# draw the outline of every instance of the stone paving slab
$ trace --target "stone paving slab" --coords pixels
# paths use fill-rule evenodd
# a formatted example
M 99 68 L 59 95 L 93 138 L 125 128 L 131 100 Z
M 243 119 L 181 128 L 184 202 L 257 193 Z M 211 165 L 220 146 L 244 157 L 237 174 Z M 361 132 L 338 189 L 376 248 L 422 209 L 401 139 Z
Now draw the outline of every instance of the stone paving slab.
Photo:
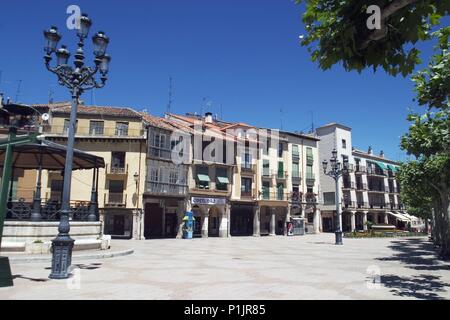
M 134 248 L 134 255 L 102 260 L 93 259 L 75 263 L 74 277 L 69 280 L 48 280 L 50 263 L 37 263 L 21 264 L 12 262 L 12 271 L 15 276 L 14 288 L 0 288 L 0 299 L 210 299 L 214 300 L 229 299 L 237 300 L 262 299 L 340 299 L 449 299 L 450 273 L 450 264 L 441 262 L 436 258 L 431 244 L 424 238 L 394 239 L 344 239 L 344 246 L 335 246 L 332 233 L 299 237 L 242 237 L 183 240 L 113 241 L 112 247 Z

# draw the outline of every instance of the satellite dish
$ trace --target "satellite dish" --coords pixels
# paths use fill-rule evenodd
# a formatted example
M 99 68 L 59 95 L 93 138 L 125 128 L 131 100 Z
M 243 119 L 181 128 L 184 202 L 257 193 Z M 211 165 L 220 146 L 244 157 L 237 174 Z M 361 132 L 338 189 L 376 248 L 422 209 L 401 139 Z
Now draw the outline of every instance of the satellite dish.
M 48 121 L 50 117 L 48 113 L 43 113 L 41 117 L 43 121 Z

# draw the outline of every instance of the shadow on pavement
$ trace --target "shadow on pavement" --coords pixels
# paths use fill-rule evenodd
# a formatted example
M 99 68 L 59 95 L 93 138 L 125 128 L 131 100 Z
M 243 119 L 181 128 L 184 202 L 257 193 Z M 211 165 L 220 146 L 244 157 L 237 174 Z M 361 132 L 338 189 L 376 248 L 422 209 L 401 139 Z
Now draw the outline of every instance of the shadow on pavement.
M 26 277 L 22 275 L 13 275 L 13 279 L 21 279 L 28 280 L 34 282 L 45 282 L 49 281 L 49 279 L 39 278 L 34 278 Z
M 450 270 L 450 265 L 439 259 L 434 245 L 430 242 L 424 239 L 405 239 L 398 241 L 393 241 L 389 247 L 393 251 L 393 255 L 389 257 L 376 258 L 380 261 L 389 261 L 398 262 L 411 269 L 423 271 L 446 271 Z M 398 296 L 405 297 L 410 297 L 420 299 L 444 299 L 438 294 L 448 292 L 449 284 L 441 281 L 441 277 L 434 275 L 420 275 L 411 277 L 394 275 L 383 275 L 381 278 L 383 286 L 390 288 L 392 293 Z

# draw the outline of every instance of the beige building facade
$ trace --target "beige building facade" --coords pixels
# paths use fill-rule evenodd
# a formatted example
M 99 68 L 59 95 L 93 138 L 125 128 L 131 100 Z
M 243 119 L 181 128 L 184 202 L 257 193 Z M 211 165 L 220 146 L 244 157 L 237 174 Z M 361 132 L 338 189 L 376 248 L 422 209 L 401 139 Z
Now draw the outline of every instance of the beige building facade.
M 145 174 L 146 144 L 146 134 L 141 115 L 130 108 L 124 108 L 80 105 L 78 110 L 75 148 L 103 158 L 106 165 L 105 169 L 99 169 L 96 194 L 104 234 L 110 235 L 117 238 L 134 239 L 143 239 L 143 223 L 142 192 L 145 186 Z M 41 112 L 49 114 L 49 120 L 43 124 L 43 134 L 46 139 L 61 144 L 66 144 L 69 121 L 70 105 L 63 104 L 36 105 L 34 107 Z M 88 202 L 92 200 L 93 188 L 94 170 L 81 170 L 73 173 L 71 196 L 71 202 Z M 61 172 L 44 172 L 42 179 L 42 190 L 43 198 L 53 201 L 59 201 L 62 193 L 63 178 Z

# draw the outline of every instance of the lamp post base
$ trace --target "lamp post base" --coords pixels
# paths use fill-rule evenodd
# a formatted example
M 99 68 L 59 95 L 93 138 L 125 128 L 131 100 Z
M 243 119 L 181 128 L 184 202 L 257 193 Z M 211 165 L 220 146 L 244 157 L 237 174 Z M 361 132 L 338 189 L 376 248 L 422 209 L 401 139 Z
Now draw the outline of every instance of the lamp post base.
M 12 287 L 13 285 L 13 279 L 10 266 L 9 259 L 8 257 L 0 257 L 0 287 Z
M 342 231 L 339 231 L 335 232 L 335 241 L 336 241 L 335 245 L 343 245 L 343 235 Z
M 49 276 L 50 279 L 66 279 L 70 277 L 69 268 L 71 265 L 72 254 L 72 250 L 74 245 L 74 240 L 68 236 L 64 237 L 59 237 L 59 236 L 52 241 L 52 270 Z

